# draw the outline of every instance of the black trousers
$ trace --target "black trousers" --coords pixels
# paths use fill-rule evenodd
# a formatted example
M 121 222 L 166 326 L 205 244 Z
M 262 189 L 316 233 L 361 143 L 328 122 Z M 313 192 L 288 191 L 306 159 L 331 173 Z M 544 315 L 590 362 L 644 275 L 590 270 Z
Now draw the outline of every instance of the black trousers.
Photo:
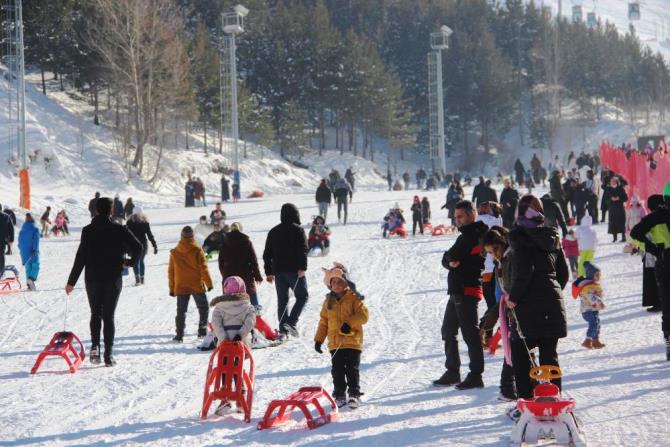
M 106 350 L 111 348 L 114 344 L 115 330 L 115 324 L 114 317 L 117 304 L 122 288 L 122 278 L 115 281 L 98 282 L 86 281 L 85 285 L 91 311 L 90 327 L 92 344 L 94 346 L 100 346 L 100 333 L 103 326 L 104 344 Z
M 503 359 L 503 364 L 501 372 L 500 383 L 500 388 L 501 392 L 512 392 L 516 393 L 516 390 L 514 374 L 514 368 L 506 363 Z
M 0 274 L 1 276 L 4 272 L 5 264 L 6 244 L 3 240 L 0 243 Z
M 533 396 L 533 391 L 531 381 L 529 375 L 531 367 L 529 356 L 522 339 L 512 340 L 512 358 L 518 397 L 528 399 Z M 559 366 L 557 348 L 558 338 L 541 338 L 537 339 L 527 339 L 528 349 L 539 348 L 540 359 L 540 365 L 552 365 Z M 551 381 L 561 389 L 561 378 Z
M 656 260 L 655 269 L 655 276 L 657 284 L 658 296 L 660 304 L 662 308 L 662 330 L 665 338 L 670 337 L 670 249 L 666 249 Z
M 474 297 L 459 295 L 451 295 L 447 304 L 442 325 L 442 338 L 445 343 L 446 360 L 445 365 L 448 371 L 458 373 L 460 369 L 461 363 L 459 354 L 457 337 L 459 328 L 467 345 L 469 358 L 469 369 L 472 374 L 481 375 L 484 370 L 484 358 L 482 342 L 479 335 L 478 314 L 477 310 L 478 300 Z
M 412 234 L 415 235 L 417 226 L 419 227 L 419 230 L 421 234 L 424 234 L 423 229 L 422 217 L 417 217 L 413 216 L 413 227 Z
M 198 335 L 206 336 L 208 318 L 209 306 L 206 295 L 204 293 L 200 294 L 192 294 L 193 297 L 199 312 L 199 316 Z M 176 335 L 183 338 L 185 326 L 186 315 L 190 298 L 191 295 L 177 295 L 177 315 L 175 320 L 176 326 Z
M 361 351 L 354 349 L 339 349 L 331 352 L 332 360 L 332 366 L 331 370 L 334 387 L 333 398 L 344 398 L 348 387 L 349 397 L 358 397 L 362 394 L 360 393 L 359 372 Z

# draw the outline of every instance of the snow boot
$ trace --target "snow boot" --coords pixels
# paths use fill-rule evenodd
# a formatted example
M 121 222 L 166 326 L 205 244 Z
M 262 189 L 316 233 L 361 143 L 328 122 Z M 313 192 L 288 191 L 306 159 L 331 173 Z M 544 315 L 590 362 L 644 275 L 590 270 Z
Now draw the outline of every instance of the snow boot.
M 662 307 L 659 305 L 655 306 L 654 306 L 647 308 L 647 312 L 654 313 L 660 312 L 662 311 Z
M 460 378 L 460 374 L 456 372 L 451 372 L 447 370 L 439 379 L 433 381 L 433 385 L 437 387 L 441 387 L 452 386 L 459 384 L 461 382 Z
M 346 406 L 347 404 L 347 400 L 345 396 L 335 396 L 334 399 L 336 404 L 338 408 L 342 408 Z
M 586 348 L 588 349 L 592 349 L 594 346 L 593 347 L 593 342 L 591 339 L 587 338 L 586 338 L 581 345 Z
M 89 357 L 91 363 L 94 364 L 99 364 L 101 363 L 100 350 L 99 346 L 91 346 Z
M 137 275 L 135 277 L 136 283 L 135 281 L 135 286 L 139 286 L 140 284 L 140 277 L 141 276 Z
M 183 336 L 177 335 L 172 339 L 173 342 L 178 343 L 183 343 Z
M 484 386 L 481 376 L 482 375 L 469 373 L 465 380 L 455 385 L 455 388 L 459 390 L 467 390 L 477 388 L 483 388 Z
M 106 367 L 111 367 L 116 366 L 116 362 L 113 356 L 112 351 L 112 346 L 107 346 L 105 347 L 104 358 L 104 363 Z
M 515 401 L 517 400 L 517 396 L 515 390 L 501 389 L 498 398 L 499 401 L 504 401 L 508 402 Z
M 666 350 L 666 360 L 669 361 L 670 361 L 670 336 L 669 336 L 665 338 Z
M 215 411 L 215 414 L 219 416 L 223 416 L 229 413 L 232 409 L 232 405 L 229 401 L 225 400 L 223 401 L 221 401 L 221 402 Z
M 144 275 L 140 276 L 140 284 L 143 285 L 145 284 L 144 280 L 144 276 L 142 276 Z
M 592 348 L 595 349 L 600 349 L 605 347 L 606 345 L 601 342 L 597 339 L 594 339 L 592 342 Z
M 28 290 L 32 291 L 36 291 L 36 289 L 34 281 L 32 278 L 28 278 L 27 281 L 27 286 Z
M 358 396 L 349 396 L 349 398 L 347 402 L 347 406 L 351 409 L 355 409 L 359 407 L 361 403 L 360 397 Z

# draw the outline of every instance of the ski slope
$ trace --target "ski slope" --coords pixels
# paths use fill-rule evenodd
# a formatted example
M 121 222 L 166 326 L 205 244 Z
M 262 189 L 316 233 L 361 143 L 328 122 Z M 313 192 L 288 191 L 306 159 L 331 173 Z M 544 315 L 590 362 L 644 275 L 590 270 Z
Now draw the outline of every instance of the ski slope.
M 34 361 L 53 333 L 64 328 L 65 297 L 63 288 L 74 257 L 81 226 L 89 222 L 83 209 L 73 212 L 72 237 L 46 240 L 42 243 L 42 269 L 37 292 L 0 296 L 0 442 L 0 446 L 148 445 L 163 446 L 205 445 L 418 446 L 507 446 L 512 426 L 505 413 L 510 405 L 496 401 L 502 355 L 486 356 L 485 389 L 472 391 L 432 388 L 431 382 L 443 373 L 444 356 L 440 328 L 446 303 L 446 271 L 439 266 L 442 254 L 454 237 L 411 236 L 405 240 L 383 240 L 380 234 L 380 220 L 396 200 L 407 210 L 414 191 L 400 192 L 364 192 L 355 194 L 348 226 L 334 224 L 330 256 L 309 260 L 308 280 L 310 299 L 298 327 L 304 336 L 279 347 L 254 351 L 257 384 L 251 424 L 244 424 L 239 416 L 199 420 L 205 374 L 209 355 L 196 350 L 197 311 L 191 302 L 184 345 L 171 344 L 176 306 L 167 289 L 167 264 L 170 248 L 176 244 L 181 226 L 195 223 L 204 210 L 167 207 L 146 209 L 159 245 L 159 255 L 148 255 L 146 286 L 135 288 L 127 277 L 117 310 L 116 368 L 94 367 L 87 361 L 75 375 L 66 373 L 62 361 L 47 361 L 35 377 L 28 373 Z M 600 225 L 596 264 L 602 267 L 607 308 L 602 315 L 602 339 L 608 346 L 600 351 L 585 351 L 580 345 L 586 330 L 576 301 L 566 297 L 570 335 L 559 343 L 565 393 L 575 398 L 589 446 L 658 446 L 670 444 L 670 427 L 667 421 L 670 381 L 660 330 L 660 315 L 647 313 L 641 306 L 641 259 L 622 253 L 622 244 L 609 244 L 605 226 Z M 358 410 L 342 413 L 339 421 L 309 432 L 299 418 L 280 428 L 259 432 L 255 428 L 268 403 L 306 385 L 322 385 L 332 389 L 329 356 L 314 353 L 312 339 L 324 294 L 320 268 L 336 260 L 348 265 L 370 311 L 360 375 L 365 404 Z M 285 200 L 298 204 L 304 223 L 317 211 L 311 193 L 226 205 L 229 221 L 240 221 L 261 255 L 267 231 L 279 221 L 279 208 Z M 89 310 L 82 279 L 68 301 L 67 329 L 75 332 L 89 345 Z M 263 282 L 258 292 L 267 319 L 276 325 L 276 301 L 273 287 Z M 445 192 L 430 192 L 434 223 L 446 223 L 446 212 L 439 210 Z M 218 294 L 222 290 L 216 263 L 209 263 Z M 8 257 L 8 264 L 19 264 L 18 255 Z M 165 197 L 166 205 L 177 199 Z M 329 222 L 336 211 L 331 207 Z

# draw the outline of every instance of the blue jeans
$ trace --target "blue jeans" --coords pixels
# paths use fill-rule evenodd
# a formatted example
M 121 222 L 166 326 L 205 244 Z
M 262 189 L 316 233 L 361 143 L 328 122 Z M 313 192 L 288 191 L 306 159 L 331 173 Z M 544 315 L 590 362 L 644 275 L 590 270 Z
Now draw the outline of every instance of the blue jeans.
M 257 292 L 255 292 L 250 294 L 249 295 L 251 304 L 255 307 L 258 307 L 259 305 Z
M 143 253 L 142 255 L 138 257 L 136 262 L 134 266 L 133 267 L 134 274 L 137 276 L 143 277 L 145 273 L 145 265 L 144 260 L 145 256 Z
M 281 272 L 275 274 L 275 287 L 277 292 L 278 304 L 278 318 L 280 329 L 284 323 L 296 327 L 300 316 L 309 298 L 306 281 L 305 277 L 299 278 L 296 272 Z M 292 309 L 288 310 L 289 294 L 289 289 L 292 289 L 295 295 L 296 301 Z
M 587 338 L 594 340 L 595 339 L 599 339 L 600 330 L 600 326 L 599 311 L 586 311 L 582 313 L 584 320 L 588 322 Z
M 324 219 L 324 221 L 326 221 L 329 204 L 328 202 L 318 202 L 319 215 L 323 217 Z

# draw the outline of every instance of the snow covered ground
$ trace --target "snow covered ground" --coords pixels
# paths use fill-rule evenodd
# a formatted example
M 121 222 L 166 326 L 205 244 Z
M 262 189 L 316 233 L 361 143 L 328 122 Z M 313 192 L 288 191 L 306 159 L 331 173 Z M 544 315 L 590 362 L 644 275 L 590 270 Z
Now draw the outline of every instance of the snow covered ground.
M 116 368 L 93 367 L 88 361 L 76 375 L 65 373 L 62 361 L 49 361 L 35 377 L 28 373 L 34 361 L 53 333 L 63 329 L 65 301 L 63 289 L 74 256 L 81 227 L 88 222 L 83 209 L 73 211 L 72 237 L 44 240 L 42 246 L 42 271 L 37 292 L 0 296 L 0 427 L 0 445 L 189 445 L 277 445 L 352 446 L 461 445 L 506 446 L 512 426 L 505 413 L 509 406 L 496 400 L 502 356 L 486 356 L 485 389 L 465 392 L 430 387 L 443 371 L 444 358 L 440 327 L 446 302 L 446 271 L 439 266 L 442 254 L 454 237 L 420 237 L 397 240 L 382 240 L 379 225 L 384 212 L 396 201 L 408 210 L 414 191 L 401 192 L 363 192 L 355 194 L 348 226 L 333 224 L 332 250 L 326 258 L 310 258 L 308 277 L 310 299 L 299 325 L 304 337 L 279 347 L 254 351 L 258 379 L 251 425 L 234 416 L 202 422 L 199 418 L 208 355 L 196 350 L 197 311 L 191 302 L 184 345 L 171 344 L 176 306 L 167 289 L 167 260 L 183 225 L 195 223 L 204 210 L 175 208 L 176 197 L 165 197 L 163 206 L 146 209 L 159 245 L 159 254 L 147 256 L 147 285 L 138 289 L 127 281 L 117 311 Z M 586 325 L 579 314 L 579 303 L 566 296 L 570 335 L 559 343 L 565 393 L 575 398 L 590 446 L 658 446 L 670 444 L 670 425 L 667 420 L 670 380 L 660 335 L 660 316 L 647 313 L 641 306 L 641 259 L 622 253 L 622 245 L 609 243 L 605 226 L 600 225 L 596 264 L 602 268 L 608 309 L 602 313 L 602 339 L 608 346 L 601 351 L 586 351 L 581 347 Z M 329 357 L 314 353 L 312 339 L 325 292 L 320 269 L 335 260 L 348 265 L 370 311 L 361 375 L 364 404 L 359 410 L 342 413 L 340 421 L 309 432 L 299 419 L 279 429 L 258 432 L 255 426 L 269 402 L 306 385 L 323 385 L 331 389 Z M 317 211 L 311 193 L 240 202 L 225 207 L 231 221 L 240 221 L 252 239 L 260 257 L 268 230 L 279 221 L 279 207 L 285 200 L 298 204 L 304 223 Z M 88 305 L 82 279 L 69 299 L 67 326 L 89 344 Z M 266 318 L 276 325 L 276 301 L 273 287 L 264 282 L 258 291 Z M 440 211 L 445 191 L 429 192 L 435 223 L 446 223 L 446 212 Z M 216 263 L 209 264 L 219 294 L 222 290 Z M 16 254 L 7 263 L 20 264 Z

